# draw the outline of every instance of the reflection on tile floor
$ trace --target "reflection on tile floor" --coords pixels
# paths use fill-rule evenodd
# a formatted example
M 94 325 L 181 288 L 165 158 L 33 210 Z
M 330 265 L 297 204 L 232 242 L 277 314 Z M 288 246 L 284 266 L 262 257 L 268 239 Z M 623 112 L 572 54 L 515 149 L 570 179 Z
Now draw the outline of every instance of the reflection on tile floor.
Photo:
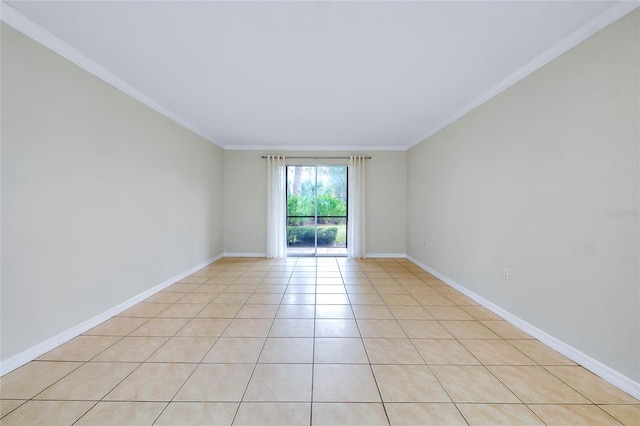
M 640 402 L 522 332 L 405 259 L 348 260 L 344 258 L 292 258 L 281 260 L 225 258 L 199 271 L 0 379 L 1 425 L 67 425 L 391 425 L 640 424 Z

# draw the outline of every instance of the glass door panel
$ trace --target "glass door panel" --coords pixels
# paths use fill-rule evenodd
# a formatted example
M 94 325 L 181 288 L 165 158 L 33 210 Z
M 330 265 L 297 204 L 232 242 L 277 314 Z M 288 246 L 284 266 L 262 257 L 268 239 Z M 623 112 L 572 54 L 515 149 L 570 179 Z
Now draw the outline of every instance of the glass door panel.
M 288 255 L 346 255 L 347 240 L 346 235 L 347 211 L 347 166 L 287 166 L 287 237 Z

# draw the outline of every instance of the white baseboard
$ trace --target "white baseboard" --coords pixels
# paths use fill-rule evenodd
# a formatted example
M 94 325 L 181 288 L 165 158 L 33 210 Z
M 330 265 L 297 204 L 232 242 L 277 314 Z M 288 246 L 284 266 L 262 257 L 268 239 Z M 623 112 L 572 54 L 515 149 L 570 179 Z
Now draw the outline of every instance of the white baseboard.
M 266 252 L 226 252 L 222 255 L 225 257 L 251 257 L 262 258 L 266 258 L 267 256 Z
M 367 253 L 366 256 L 368 258 L 407 258 L 407 255 L 404 253 Z
M 459 291 L 466 296 L 472 299 L 518 328 L 527 333 L 558 352 L 589 370 L 603 379 L 638 399 L 640 399 L 640 383 L 635 381 L 602 363 L 594 359 L 573 347 L 505 310 L 471 291 L 432 268 L 410 256 L 406 258 L 411 261 L 450 286 Z
M 68 341 L 76 337 L 149 297 L 175 283 L 180 280 L 222 258 L 222 254 L 205 261 L 179 274 L 174 276 L 155 286 L 117 305 L 98 315 L 83 322 L 32 347 L 1 362 L 0 363 L 0 376 L 4 375 L 29 362 Z

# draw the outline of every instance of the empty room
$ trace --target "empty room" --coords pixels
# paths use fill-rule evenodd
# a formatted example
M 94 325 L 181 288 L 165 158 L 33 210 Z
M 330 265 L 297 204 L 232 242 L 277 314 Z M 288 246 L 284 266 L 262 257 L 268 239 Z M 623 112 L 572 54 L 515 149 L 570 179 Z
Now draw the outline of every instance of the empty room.
M 640 418 L 640 1 L 55 1 L 0 1 L 0 424 L 8 425 L 639 425 Z

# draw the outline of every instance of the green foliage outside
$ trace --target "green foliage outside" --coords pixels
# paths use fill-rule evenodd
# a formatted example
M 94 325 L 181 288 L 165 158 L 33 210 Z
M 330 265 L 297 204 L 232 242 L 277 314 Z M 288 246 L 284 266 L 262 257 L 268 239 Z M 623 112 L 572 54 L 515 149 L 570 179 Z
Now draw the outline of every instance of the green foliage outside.
M 315 197 L 309 196 L 295 195 L 289 194 L 287 205 L 288 215 L 291 216 L 315 216 Z M 318 195 L 318 216 L 346 216 L 346 203 L 345 201 L 335 197 L 329 193 Z
M 315 244 L 315 227 L 305 227 L 289 226 L 287 229 L 288 245 L 291 246 L 302 245 L 306 246 Z M 317 238 L 318 246 L 328 246 L 334 243 L 338 234 L 338 227 L 318 227 L 317 232 Z

